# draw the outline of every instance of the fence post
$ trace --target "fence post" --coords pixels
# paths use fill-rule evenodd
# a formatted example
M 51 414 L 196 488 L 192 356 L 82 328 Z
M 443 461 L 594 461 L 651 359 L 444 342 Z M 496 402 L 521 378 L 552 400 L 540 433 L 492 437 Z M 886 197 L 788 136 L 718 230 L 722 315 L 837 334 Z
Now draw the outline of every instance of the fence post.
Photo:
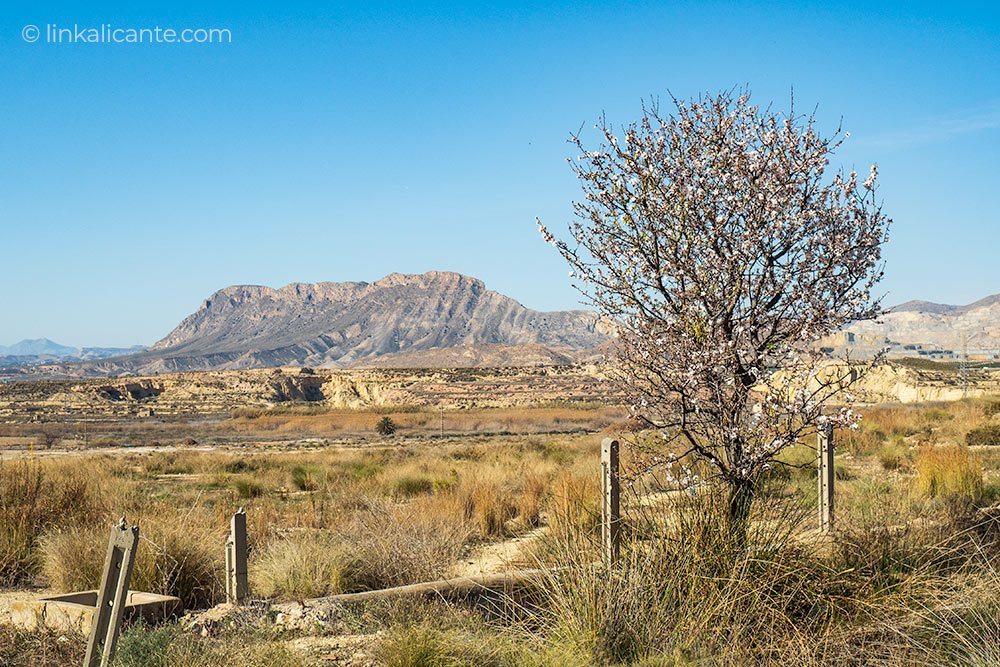
M 232 516 L 230 534 L 226 543 L 226 594 L 228 604 L 239 605 L 246 601 L 248 594 L 247 565 L 247 543 L 246 514 L 242 507 Z
M 115 654 L 120 633 L 138 541 L 138 526 L 129 526 L 123 516 L 119 523 L 112 526 L 108 549 L 90 632 L 84 663 L 84 667 L 105 667 L 110 664 Z
M 835 484 L 833 424 L 828 422 L 820 427 L 818 434 L 818 522 L 820 532 L 830 532 L 834 525 L 834 492 Z
M 613 566 L 618 558 L 620 547 L 620 492 L 619 469 L 619 442 L 610 438 L 606 438 L 602 441 L 601 458 L 602 511 L 601 515 L 603 558 L 605 565 L 609 567 Z

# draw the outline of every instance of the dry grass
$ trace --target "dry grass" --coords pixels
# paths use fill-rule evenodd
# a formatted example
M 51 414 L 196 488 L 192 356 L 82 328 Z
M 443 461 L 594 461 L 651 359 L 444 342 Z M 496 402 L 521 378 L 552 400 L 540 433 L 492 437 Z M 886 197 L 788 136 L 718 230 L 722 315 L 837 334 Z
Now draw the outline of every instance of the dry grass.
M 464 517 L 463 508 L 452 493 L 435 496 L 422 496 L 403 506 L 378 498 L 363 498 L 363 508 L 356 512 L 350 525 L 345 527 L 343 534 L 352 544 L 352 554 L 358 566 L 353 576 L 359 589 L 370 590 L 444 578 L 452 565 L 460 558 L 473 530 Z
M 133 570 L 131 589 L 180 597 L 188 608 L 199 608 L 219 602 L 223 591 L 224 565 L 221 561 L 223 538 L 222 531 L 196 512 L 182 518 L 152 514 L 147 517 L 136 517 L 140 530 L 140 543 Z M 99 585 L 110 530 L 108 525 L 96 524 L 67 527 L 50 533 L 43 538 L 44 573 L 50 584 L 58 590 L 67 591 L 93 589 Z
M 915 487 L 918 493 L 927 498 L 937 498 L 949 503 L 958 504 L 970 504 L 980 497 L 983 491 L 983 469 L 976 457 L 966 447 L 958 445 L 924 446 L 918 454 L 915 461 L 916 476 Z
M 361 611 L 356 632 L 387 630 L 378 655 L 384 664 L 581 665 L 783 664 L 989 664 L 996 643 L 1000 522 L 986 506 L 998 495 L 1000 451 L 961 446 L 968 433 L 993 424 L 996 401 L 978 399 L 930 406 L 889 406 L 867 410 L 858 434 L 838 434 L 837 535 L 819 542 L 808 535 L 815 519 L 815 451 L 805 444 L 788 451 L 757 506 L 748 548 L 734 548 L 721 524 L 715 497 L 660 493 L 667 487 L 644 479 L 627 501 L 622 564 L 613 572 L 596 567 L 598 520 L 597 444 L 601 435 L 539 435 L 370 440 L 366 446 L 274 451 L 260 446 L 233 452 L 170 451 L 80 460 L 77 472 L 48 461 L 36 466 L 60 506 L 35 488 L 35 477 L 1 469 L 0 528 L 28 539 L 7 541 L 15 579 L 44 574 L 58 589 L 93 587 L 106 546 L 108 524 L 122 514 L 140 522 L 143 545 L 135 571 L 140 588 L 182 593 L 197 606 L 219 599 L 223 534 L 232 512 L 242 504 L 248 511 L 253 595 L 290 600 L 439 579 L 481 543 L 505 539 L 542 524 L 548 530 L 534 553 L 540 562 L 560 566 L 534 597 L 507 601 L 487 613 L 441 614 L 438 606 L 378 623 Z M 131 633 L 133 664 L 234 664 L 225 652 L 246 643 L 246 664 L 282 664 L 291 658 L 271 635 L 246 628 L 218 641 L 195 641 L 169 629 Z M 586 418 L 563 406 L 542 407 L 508 423 L 504 411 L 458 414 L 446 429 L 538 430 L 601 421 L 593 411 Z M 370 428 L 382 412 L 297 413 L 239 414 L 226 423 L 277 429 Z M 389 413 L 402 430 L 436 432 L 440 415 L 415 408 Z M 655 491 L 655 503 L 641 500 Z
M 55 632 L 29 631 L 5 624 L 0 624 L 0 665 L 7 667 L 65 667 L 69 665 L 78 665 L 83 663 L 86 641 L 84 637 L 77 635 L 65 636 Z
M 102 495 L 92 482 L 91 466 L 43 465 L 22 461 L 10 463 L 0 463 L 0 584 L 10 585 L 30 578 L 39 572 L 40 560 L 37 546 L 44 531 L 78 522 L 86 522 L 99 515 L 104 504 Z
M 250 586 L 255 596 L 299 600 L 347 592 L 355 589 L 356 573 L 360 570 L 356 559 L 346 543 L 327 533 L 302 532 L 283 539 L 272 541 L 261 554 L 255 554 L 249 565 Z
M 546 504 L 547 521 L 553 534 L 565 540 L 580 534 L 594 535 L 599 529 L 600 516 L 599 497 L 599 485 L 596 475 L 575 475 L 571 473 L 564 473 L 553 481 L 551 494 Z
M 320 411 L 293 412 L 282 410 L 243 410 L 234 412 L 233 416 L 220 426 L 224 429 L 282 434 L 293 433 L 332 437 L 350 434 L 376 433 L 376 426 L 380 419 L 387 417 L 396 425 L 398 434 L 432 434 L 442 431 L 451 434 L 494 433 L 539 433 L 602 429 L 628 418 L 627 409 L 620 407 L 543 407 L 537 407 L 443 410 L 410 407 L 397 411 L 388 406 L 379 410 L 327 409 Z

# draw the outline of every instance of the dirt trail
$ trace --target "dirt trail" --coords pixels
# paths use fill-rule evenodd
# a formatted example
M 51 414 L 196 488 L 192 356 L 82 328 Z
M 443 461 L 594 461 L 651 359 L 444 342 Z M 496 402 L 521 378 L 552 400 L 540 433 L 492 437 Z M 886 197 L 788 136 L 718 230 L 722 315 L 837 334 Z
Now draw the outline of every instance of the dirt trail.
M 482 545 L 473 550 L 469 555 L 449 571 L 449 576 L 460 577 L 499 573 L 518 569 L 522 569 L 518 563 L 518 558 L 526 556 L 525 549 L 538 541 L 545 533 L 547 529 L 544 525 L 524 534 L 501 542 Z

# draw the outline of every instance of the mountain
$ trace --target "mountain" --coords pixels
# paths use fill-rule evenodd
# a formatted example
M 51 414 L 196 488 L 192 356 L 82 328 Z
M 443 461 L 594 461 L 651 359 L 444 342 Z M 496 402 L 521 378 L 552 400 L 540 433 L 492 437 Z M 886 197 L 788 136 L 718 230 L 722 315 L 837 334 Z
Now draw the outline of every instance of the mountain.
M 0 346 L 0 367 L 34 366 L 57 363 L 69 363 L 124 355 L 143 350 L 144 346 L 135 346 L 127 348 L 70 347 L 56 343 L 46 338 L 39 339 L 26 339 L 10 346 Z
M 487 289 L 481 281 L 457 273 L 431 272 L 420 275 L 392 274 L 372 283 L 357 282 L 304 284 L 294 283 L 278 289 L 260 286 L 233 286 L 217 291 L 164 338 L 140 353 L 86 363 L 84 371 L 96 373 L 145 373 L 196 370 L 239 369 L 295 365 L 333 368 L 351 365 L 383 355 L 472 345 L 541 346 L 548 350 L 530 358 L 562 360 L 567 353 L 596 347 L 609 339 L 596 313 L 583 310 L 547 312 L 529 310 L 513 299 Z M 412 356 L 406 363 L 418 363 Z
M 967 305 L 940 304 L 926 301 L 910 301 L 891 308 L 877 321 L 859 322 L 848 325 L 841 333 L 831 338 L 830 344 L 835 347 L 861 348 L 864 352 L 889 345 L 891 356 L 927 356 L 933 358 L 950 359 L 960 357 L 964 339 L 970 355 L 980 359 L 990 358 L 1000 350 L 1000 294 L 989 296 Z
M 380 368 L 391 369 L 414 368 L 452 368 L 473 367 L 482 368 L 568 365 L 581 360 L 570 350 L 557 351 L 536 343 L 515 346 L 496 343 L 484 344 L 468 344 L 449 347 L 437 347 L 424 350 L 409 350 L 362 359 L 349 365 L 349 368 Z
M 889 309 L 890 313 L 912 312 L 922 314 L 934 314 L 958 316 L 979 310 L 990 308 L 1000 302 L 1000 294 L 995 294 L 979 300 L 971 304 L 961 306 L 942 304 L 919 300 L 909 301 Z
M 0 356 L 22 356 L 45 355 L 59 357 L 72 356 L 76 354 L 79 348 L 76 348 L 58 344 L 46 338 L 38 339 L 26 339 L 10 346 L 4 346 L 0 345 Z

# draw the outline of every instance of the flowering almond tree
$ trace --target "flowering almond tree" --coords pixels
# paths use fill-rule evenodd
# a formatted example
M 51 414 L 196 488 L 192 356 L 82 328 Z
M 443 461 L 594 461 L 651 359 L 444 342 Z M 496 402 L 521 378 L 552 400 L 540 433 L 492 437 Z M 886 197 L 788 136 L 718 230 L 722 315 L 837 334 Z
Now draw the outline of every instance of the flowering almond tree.
M 599 312 L 617 324 L 622 383 L 637 419 L 659 432 L 670 448 L 643 448 L 638 452 L 649 465 L 679 470 L 676 460 L 692 453 L 728 485 L 731 522 L 747 516 L 761 471 L 773 463 L 777 454 L 828 419 L 845 426 L 856 419 L 847 407 L 832 415 L 824 415 L 824 403 L 833 398 L 849 406 L 845 388 L 872 365 L 829 365 L 815 349 L 815 342 L 848 322 L 874 318 L 882 311 L 870 292 L 882 275 L 880 252 L 890 222 L 875 199 L 876 165 L 862 184 L 854 172 L 828 175 L 829 157 L 848 135 L 819 136 L 813 116 L 786 115 L 750 104 L 749 93 L 727 92 L 687 102 L 674 99 L 675 111 L 664 117 L 655 103 L 643 106 L 643 118 L 616 135 L 603 117 L 597 127 L 604 137 L 596 150 L 586 150 L 578 134 L 571 139 L 581 154 L 571 163 L 585 194 L 574 206 L 577 217 L 570 227 L 572 243 L 558 240 L 539 222 L 542 234 L 570 264 L 579 289 Z M 693 482 L 689 471 L 675 475 L 680 484 Z

